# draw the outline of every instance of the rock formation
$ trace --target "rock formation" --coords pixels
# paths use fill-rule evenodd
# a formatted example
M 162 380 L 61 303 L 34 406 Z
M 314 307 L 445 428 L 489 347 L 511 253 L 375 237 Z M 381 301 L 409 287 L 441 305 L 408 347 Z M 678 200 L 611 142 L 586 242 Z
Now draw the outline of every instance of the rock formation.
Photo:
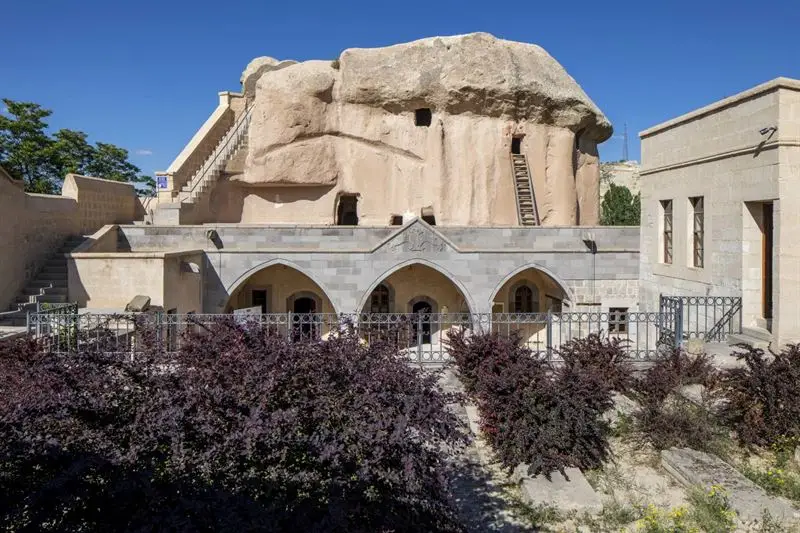
M 243 187 L 242 222 L 286 222 L 331 223 L 337 197 L 344 193 L 358 194 L 359 224 L 386 225 L 391 216 L 432 206 L 438 225 L 518 225 L 511 161 L 512 139 L 518 137 L 520 150 L 528 159 L 542 225 L 590 225 L 598 223 L 599 174 L 597 144 L 611 136 L 611 124 L 564 68 L 539 46 L 502 40 L 485 33 L 431 38 L 384 48 L 345 50 L 336 61 L 310 61 L 286 65 L 271 59 L 249 65 L 242 82 L 250 88 L 256 80 L 248 153 L 244 173 L 230 179 Z

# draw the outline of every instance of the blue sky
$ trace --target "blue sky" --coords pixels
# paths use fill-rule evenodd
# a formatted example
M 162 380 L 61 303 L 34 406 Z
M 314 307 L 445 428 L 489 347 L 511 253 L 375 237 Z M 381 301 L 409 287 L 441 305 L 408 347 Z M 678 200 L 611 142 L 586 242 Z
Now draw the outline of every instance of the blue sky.
M 255 2 L 193 0 L 187 1 L 8 0 L 1 8 L 0 97 L 37 102 L 55 112 L 49 123 L 53 129 L 64 127 L 86 131 L 92 141 L 107 141 L 131 150 L 133 161 L 148 173 L 165 169 L 217 104 L 217 91 L 239 89 L 239 74 L 251 58 L 265 54 L 281 59 L 334 59 L 344 48 L 381 46 L 429 36 L 485 31 L 507 39 L 538 43 L 554 56 L 583 87 L 615 125 L 615 136 L 600 147 L 603 160 L 621 159 L 623 124 L 628 125 L 631 158 L 639 159 L 638 131 L 778 76 L 800 77 L 800 0 L 772 0 L 768 2 L 733 0 L 613 1 L 605 2 L 520 0 L 501 2 L 413 0 Z

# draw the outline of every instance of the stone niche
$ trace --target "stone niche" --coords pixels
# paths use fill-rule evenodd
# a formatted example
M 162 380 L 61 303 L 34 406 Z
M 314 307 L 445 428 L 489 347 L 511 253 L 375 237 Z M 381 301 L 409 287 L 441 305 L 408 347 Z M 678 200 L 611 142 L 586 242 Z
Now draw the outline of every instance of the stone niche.
M 460 36 L 430 38 L 383 48 L 345 50 L 336 61 L 307 61 L 264 71 L 255 83 L 254 105 L 244 172 L 230 178 L 241 194 L 241 222 L 332 223 L 340 193 L 357 193 L 359 225 L 388 225 L 392 214 L 421 211 L 430 205 L 438 225 L 518 225 L 511 161 L 512 150 L 527 155 L 542 226 L 595 225 L 599 220 L 599 171 L 597 145 L 612 134 L 611 124 L 564 68 L 539 46 L 502 40 L 483 32 Z

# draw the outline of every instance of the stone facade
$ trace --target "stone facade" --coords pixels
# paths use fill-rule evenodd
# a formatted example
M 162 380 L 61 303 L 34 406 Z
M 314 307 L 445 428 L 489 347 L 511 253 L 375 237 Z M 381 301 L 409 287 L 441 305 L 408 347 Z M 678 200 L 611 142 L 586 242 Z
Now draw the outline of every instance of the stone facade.
M 0 210 L 2 221 L 0 225 L 0 305 L 0 311 L 6 311 L 27 282 L 36 276 L 45 262 L 62 244 L 69 237 L 93 232 L 106 224 L 133 222 L 141 208 L 133 185 L 70 174 L 65 178 L 61 196 L 25 193 L 21 182 L 14 180 L 0 168 Z
M 777 344 L 800 340 L 800 245 L 791 237 L 800 231 L 800 198 L 797 194 L 800 175 L 800 81 L 780 78 L 642 132 L 642 165 L 641 176 L 642 212 L 640 294 L 644 309 L 656 309 L 659 294 L 738 296 L 743 297 L 743 325 L 748 326 L 770 326 L 764 307 L 767 300 L 772 299 L 772 332 Z M 689 199 L 703 197 L 703 266 L 694 265 L 694 207 Z M 666 201 L 672 201 L 672 264 L 667 264 L 664 259 Z M 764 221 L 765 206 L 773 211 L 772 252 L 764 252 L 765 234 L 770 228 Z M 766 275 L 772 275 L 772 289 L 769 295 L 764 295 Z M 764 272 L 771 260 L 772 272 Z
M 376 286 L 402 269 L 417 266 L 435 271 L 447 280 L 432 285 L 451 284 L 464 301 L 437 302 L 455 312 L 490 312 L 507 282 L 521 273 L 528 272 L 544 303 L 546 295 L 561 300 L 566 308 L 577 309 L 592 303 L 637 309 L 638 228 L 590 228 L 598 249 L 594 256 L 584 243 L 587 228 L 501 228 L 431 227 L 418 218 L 401 227 L 261 226 L 229 225 L 178 226 L 168 227 L 128 226 L 105 228 L 110 237 L 96 236 L 103 252 L 93 250 L 92 244 L 70 256 L 70 297 L 82 277 L 82 273 L 98 268 L 109 261 L 151 261 L 153 255 L 168 253 L 191 255 L 202 249 L 202 312 L 225 312 L 253 302 L 236 299 L 237 292 L 273 265 L 280 265 L 306 276 L 318 289 L 310 288 L 304 279 L 288 292 L 319 291 L 318 298 L 331 303 L 322 307 L 333 312 L 361 312 Z M 120 279 L 112 301 L 103 300 L 104 307 L 123 307 L 138 289 L 133 282 Z M 165 294 L 147 294 L 156 301 L 179 312 L 201 311 L 195 303 L 189 304 Z M 406 302 L 397 302 L 395 311 L 406 312 Z M 82 301 L 91 302 L 96 296 L 92 294 L 81 294 Z M 280 305 L 271 306 L 273 312 L 291 311 Z M 117 241 L 113 251 L 106 246 L 115 237 Z M 197 278 L 186 276 L 185 283 L 195 283 Z M 417 296 L 425 296 L 423 287 Z M 273 299 L 280 304 L 285 298 Z

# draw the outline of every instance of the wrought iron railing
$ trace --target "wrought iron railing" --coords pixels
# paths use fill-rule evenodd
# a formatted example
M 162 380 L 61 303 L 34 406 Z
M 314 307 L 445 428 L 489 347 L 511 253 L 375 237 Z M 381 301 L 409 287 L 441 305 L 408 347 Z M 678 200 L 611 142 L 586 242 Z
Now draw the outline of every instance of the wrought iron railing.
M 663 334 L 677 320 L 668 313 L 572 313 L 488 314 L 300 314 L 294 313 L 243 315 L 183 315 L 156 313 L 126 314 L 96 314 L 92 313 L 68 315 L 33 313 L 29 316 L 31 334 L 37 335 L 52 350 L 65 351 L 78 348 L 102 347 L 104 351 L 134 353 L 142 347 L 143 335 L 147 332 L 162 343 L 164 352 L 177 351 L 190 333 L 203 335 L 216 323 L 234 327 L 265 327 L 269 332 L 298 342 L 326 338 L 351 326 L 366 343 L 382 340 L 395 343 L 400 351 L 412 361 L 422 364 L 440 364 L 448 360 L 447 339 L 449 333 L 461 329 L 471 332 L 493 332 L 503 335 L 516 334 L 532 352 L 558 360 L 560 346 L 569 341 L 593 334 L 607 335 L 621 339 L 629 356 L 644 360 L 654 358 L 663 350 L 671 347 L 675 337 Z
M 676 343 L 690 339 L 702 339 L 708 342 L 724 342 L 730 334 L 741 333 L 742 323 L 742 297 L 698 296 L 670 296 L 660 295 L 660 312 L 668 312 L 676 318 L 676 323 L 668 329 L 676 334 Z

